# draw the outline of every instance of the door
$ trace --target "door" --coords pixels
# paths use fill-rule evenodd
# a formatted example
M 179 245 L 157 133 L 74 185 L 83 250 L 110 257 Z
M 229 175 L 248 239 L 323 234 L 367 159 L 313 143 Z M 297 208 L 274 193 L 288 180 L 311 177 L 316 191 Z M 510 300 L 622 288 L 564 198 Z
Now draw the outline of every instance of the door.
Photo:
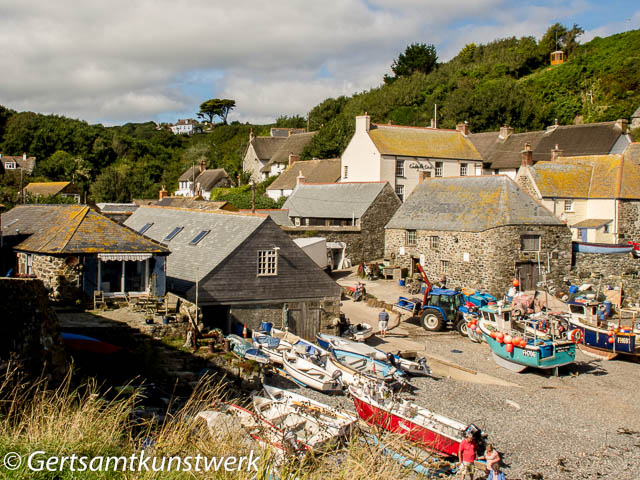
M 579 231 L 580 240 L 581 242 L 585 242 L 589 241 L 587 239 L 588 230 L 585 228 L 580 228 Z
M 533 262 L 526 262 L 524 263 L 520 263 L 516 265 L 516 271 L 517 277 L 520 283 L 521 290 L 536 290 L 537 284 L 541 278 L 540 272 L 537 264 Z

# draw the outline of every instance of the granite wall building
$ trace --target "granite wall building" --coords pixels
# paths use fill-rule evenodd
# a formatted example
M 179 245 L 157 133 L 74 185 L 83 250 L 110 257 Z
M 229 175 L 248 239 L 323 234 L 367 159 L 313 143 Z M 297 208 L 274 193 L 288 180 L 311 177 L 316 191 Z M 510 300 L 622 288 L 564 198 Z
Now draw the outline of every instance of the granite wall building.
M 385 238 L 385 256 L 395 263 L 415 271 L 415 262 L 420 262 L 430 279 L 437 280 L 445 275 L 448 287 L 468 287 L 485 290 L 495 295 L 503 296 L 515 278 L 519 278 L 523 289 L 532 289 L 546 277 L 559 285 L 567 274 L 571 263 L 571 235 L 569 229 L 549 211 L 521 190 L 514 181 L 505 175 L 427 179 L 419 185 L 387 224 Z

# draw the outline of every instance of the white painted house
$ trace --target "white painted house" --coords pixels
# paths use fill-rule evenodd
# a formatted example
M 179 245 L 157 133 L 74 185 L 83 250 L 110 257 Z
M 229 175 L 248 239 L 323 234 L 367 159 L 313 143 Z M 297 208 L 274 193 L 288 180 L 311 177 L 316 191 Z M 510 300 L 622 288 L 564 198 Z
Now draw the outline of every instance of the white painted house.
M 191 119 L 181 119 L 175 124 L 170 126 L 171 131 L 176 135 L 180 134 L 191 135 L 195 133 L 198 129 L 198 121 Z
M 465 124 L 461 124 L 457 130 L 376 124 L 371 124 L 369 115 L 356 116 L 356 130 L 341 158 L 341 182 L 388 181 L 403 202 L 418 184 L 428 177 L 442 177 L 482 175 L 482 157 L 468 138 L 468 130 Z

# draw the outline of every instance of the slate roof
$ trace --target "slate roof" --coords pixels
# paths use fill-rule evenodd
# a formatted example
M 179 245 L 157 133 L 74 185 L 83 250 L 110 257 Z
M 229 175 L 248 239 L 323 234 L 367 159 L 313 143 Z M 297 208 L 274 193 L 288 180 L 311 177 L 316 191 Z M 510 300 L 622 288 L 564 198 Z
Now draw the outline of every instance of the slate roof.
M 201 279 L 218 265 L 255 231 L 268 217 L 264 215 L 256 215 L 228 212 L 217 210 L 198 210 L 149 206 L 142 206 L 125 221 L 125 225 L 137 231 L 149 222 L 153 224 L 143 235 L 161 243 L 175 227 L 183 227 L 183 230 L 167 243 L 172 253 L 167 264 L 167 277 L 190 284 Z M 211 230 L 197 245 L 188 245 L 202 230 Z
M 176 196 L 169 196 L 152 203 L 156 206 L 167 207 L 175 207 L 199 210 L 218 210 L 222 209 L 232 211 L 236 211 L 238 210 L 226 201 L 210 201 L 188 197 Z
M 68 205 L 62 206 L 46 205 L 42 206 L 20 205 L 11 210 L 12 215 L 3 216 L 3 221 L 9 222 L 10 217 L 23 218 L 24 228 L 31 230 L 31 235 L 14 249 L 18 250 L 49 255 L 64 254 L 123 253 L 150 253 L 164 255 L 170 253 L 167 248 L 142 236 L 136 232 L 117 223 L 83 205 Z M 9 228 L 19 228 L 13 224 Z
M 562 225 L 561 221 L 527 194 L 523 192 L 513 180 L 503 175 L 486 176 L 438 178 L 427 179 L 418 185 L 384 228 L 389 229 L 399 229 L 474 232 L 479 232 L 498 227 L 513 225 Z
M 310 143 L 317 132 L 304 132 L 306 133 L 292 134 L 278 147 L 269 160 L 269 164 L 281 163 L 282 164 L 288 164 L 289 160 L 289 154 L 300 155 L 306 146 Z
M 138 208 L 138 205 L 134 203 L 97 203 L 96 206 L 101 213 L 106 214 L 130 214 Z
M 257 156 L 261 161 L 265 162 L 269 161 L 281 145 L 286 141 L 288 137 L 276 137 L 258 136 L 260 137 L 255 137 L 250 141 L 250 145 L 252 145 Z
M 24 156 L 12 156 L 8 155 L 0 154 L 0 161 L 2 162 L 2 166 L 4 167 L 4 163 L 13 161 L 21 168 L 28 173 L 32 173 L 35 167 L 36 163 L 36 157 L 27 157 L 25 160 Z
M 74 187 L 71 182 L 30 182 L 25 188 L 25 193 L 29 194 L 33 196 L 53 196 L 58 194 L 62 192 L 69 187 Z M 69 190 L 73 190 L 73 193 L 77 193 L 77 188 L 72 188 Z
M 279 226 L 292 226 L 294 225 L 289 216 L 289 211 L 286 209 L 256 209 L 255 213 L 267 215 Z M 239 212 L 246 213 L 251 213 L 251 210 L 247 209 L 243 209 Z
M 313 160 L 299 161 L 290 166 L 284 171 L 280 175 L 266 190 L 291 190 L 296 187 L 298 175 L 301 171 L 307 182 L 312 183 L 336 183 L 340 178 L 341 159 L 326 159 L 322 160 Z
M 625 155 L 621 154 L 613 155 L 598 155 L 567 157 L 560 157 L 554 162 L 541 162 L 528 169 L 542 197 L 547 198 L 596 198 L 619 199 L 640 199 L 640 165 L 632 161 L 625 161 Z
M 555 126 L 542 131 L 535 131 L 512 134 L 505 139 L 499 138 L 498 132 L 492 132 L 496 138 L 491 146 L 489 142 L 490 137 L 487 133 L 471 134 L 469 138 L 482 154 L 485 163 L 490 163 L 492 169 L 519 168 L 521 164 L 521 157 L 520 153 L 524 148 L 525 143 L 529 143 L 532 149 L 534 162 L 551 161 L 551 152 L 557 144 L 564 156 L 598 155 L 610 153 L 620 136 L 624 134 L 615 121 L 578 125 Z
M 289 210 L 289 217 L 322 218 L 359 218 L 366 212 L 377 197 L 381 193 L 387 182 L 344 182 L 346 183 L 323 184 L 300 184 L 288 198 L 282 208 Z
M 372 124 L 368 134 L 378 150 L 385 155 L 457 159 L 466 160 L 482 160 L 481 156 L 471 141 L 461 133 L 455 130 L 448 130 L 418 127 Z

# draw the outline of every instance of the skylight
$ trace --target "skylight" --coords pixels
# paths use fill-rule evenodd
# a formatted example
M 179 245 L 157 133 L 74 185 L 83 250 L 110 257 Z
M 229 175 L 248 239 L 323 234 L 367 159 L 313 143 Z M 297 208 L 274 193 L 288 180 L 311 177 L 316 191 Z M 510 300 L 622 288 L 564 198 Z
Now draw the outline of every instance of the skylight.
M 153 226 L 154 223 L 148 223 L 139 229 L 138 233 L 143 234 L 152 226 Z
M 210 234 L 210 230 L 203 230 L 195 237 L 193 239 L 190 243 L 190 245 L 197 245 L 209 232 Z
M 183 230 L 183 227 L 176 227 L 165 237 L 163 241 L 167 242 L 170 241 Z

